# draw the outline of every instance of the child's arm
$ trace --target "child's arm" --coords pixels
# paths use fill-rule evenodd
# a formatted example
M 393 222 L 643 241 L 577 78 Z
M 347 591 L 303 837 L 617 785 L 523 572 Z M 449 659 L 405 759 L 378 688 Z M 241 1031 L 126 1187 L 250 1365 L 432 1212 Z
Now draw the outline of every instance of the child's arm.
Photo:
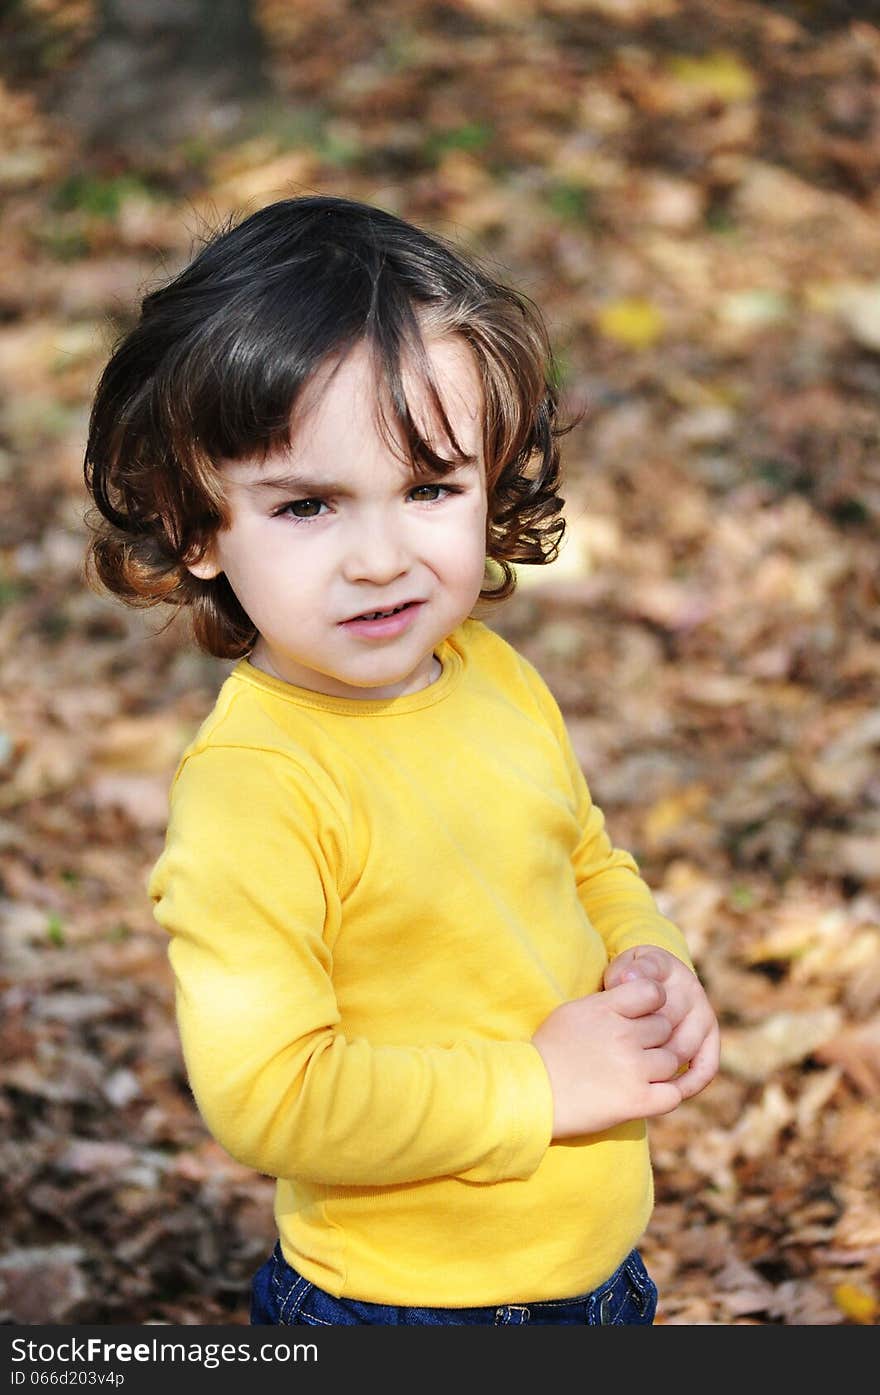
M 650 889 L 641 877 L 636 861 L 629 852 L 613 846 L 606 832 L 604 814 L 593 802 L 584 773 L 573 749 L 570 736 L 559 706 L 543 679 L 530 664 L 525 669 L 545 719 L 554 732 L 564 761 L 569 789 L 581 835 L 572 857 L 579 896 L 591 922 L 602 938 L 611 959 L 628 949 L 649 944 L 664 948 L 689 967 L 693 967 L 685 938 L 675 924 L 660 913 Z
M 572 852 L 572 862 L 580 899 L 593 925 L 603 940 L 610 959 L 636 945 L 653 944 L 665 949 L 691 968 L 692 963 L 684 937 L 674 923 L 661 915 L 650 889 L 641 877 L 636 861 L 629 852 L 613 846 L 606 832 L 603 812 L 594 804 L 582 769 L 573 749 L 569 732 L 558 704 L 546 682 L 532 665 L 519 656 L 521 675 L 527 682 L 542 718 L 553 733 L 562 759 L 562 791 L 571 801 L 572 810 L 581 832 L 577 845 Z
M 607 991 L 634 979 L 653 980 L 663 988 L 665 996 L 663 1011 L 672 1031 L 666 1046 L 676 1057 L 681 1076 L 675 1080 L 683 1098 L 689 1098 L 705 1088 L 717 1072 L 719 1061 L 719 1031 L 716 1017 L 694 969 L 681 931 L 658 911 L 651 892 L 630 855 L 612 848 L 605 832 L 603 816 L 590 799 L 585 780 L 581 776 L 582 806 L 585 811 L 584 835 L 575 857 L 581 900 L 595 926 L 605 941 L 610 961 L 602 982 Z
M 602 981 L 605 991 L 566 1003 L 549 1015 L 532 1039 L 546 1065 L 554 1097 L 554 1139 L 562 1139 L 631 1120 L 667 1113 L 708 1086 L 719 1066 L 719 1029 L 713 1010 L 691 964 L 684 938 L 674 924 L 661 916 L 630 855 L 612 847 L 605 832 L 603 816 L 590 799 L 585 780 L 580 776 L 583 835 L 574 859 L 581 901 L 606 944 L 610 961 Z M 656 1007 L 650 1000 L 620 998 L 627 989 L 659 990 Z
M 629 852 L 613 846 L 606 832 L 604 816 L 592 799 L 585 779 L 579 767 L 571 773 L 578 800 L 581 840 L 573 855 L 573 863 L 580 899 L 592 923 L 603 939 L 610 959 L 636 946 L 655 945 L 669 952 L 689 968 L 693 966 L 684 936 L 675 924 L 660 913 L 651 890 L 641 876 L 635 860 Z
M 592 1130 L 594 1118 L 614 1118 L 613 1123 L 666 1112 L 706 1087 L 717 1072 L 719 1061 L 719 1031 L 716 1017 L 694 970 L 684 936 L 674 923 L 662 915 L 631 854 L 610 844 L 601 810 L 594 804 L 559 707 L 543 680 L 535 673 L 537 695 L 546 716 L 558 736 L 582 833 L 571 858 L 582 904 L 604 942 L 610 961 L 603 979 L 606 992 L 565 1003 L 546 1018 L 533 1039 L 548 1068 L 555 1100 L 554 1139 Z M 639 982 L 660 987 L 662 1006 L 633 1013 L 631 1002 L 619 1002 L 620 989 Z M 596 1021 L 604 1017 L 610 1025 L 614 1048 L 604 1069 Z M 657 1018 L 665 1023 L 665 1033 L 657 1041 Z
M 170 957 L 177 985 L 178 1022 L 191 1087 L 206 1125 L 228 1153 L 267 1176 L 296 1176 L 332 1185 L 385 1185 L 458 1173 L 478 1182 L 529 1177 L 550 1143 L 553 1105 L 546 1069 L 529 1041 L 466 1040 L 452 1047 L 383 1045 L 344 1035 L 332 976 L 335 941 L 343 917 L 339 872 L 345 892 L 346 811 L 329 808 L 332 793 L 309 804 L 299 769 L 280 757 L 215 747 L 188 759 L 175 785 L 166 851 L 150 880 L 158 919 L 172 935 Z

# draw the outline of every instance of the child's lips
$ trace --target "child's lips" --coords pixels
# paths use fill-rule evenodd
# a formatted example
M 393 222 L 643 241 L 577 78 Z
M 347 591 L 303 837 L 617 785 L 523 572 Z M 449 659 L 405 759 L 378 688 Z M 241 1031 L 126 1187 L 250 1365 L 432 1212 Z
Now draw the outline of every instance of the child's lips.
M 340 623 L 349 631 L 380 637 L 392 636 L 401 632 L 408 627 L 423 603 L 421 600 L 405 601 L 394 607 L 385 607 L 380 610 L 366 610 Z
M 368 619 L 387 618 L 393 613 L 399 612 L 421 603 L 418 601 L 408 600 L 390 605 L 378 606 L 371 608 L 366 608 L 341 623 L 345 624 Z

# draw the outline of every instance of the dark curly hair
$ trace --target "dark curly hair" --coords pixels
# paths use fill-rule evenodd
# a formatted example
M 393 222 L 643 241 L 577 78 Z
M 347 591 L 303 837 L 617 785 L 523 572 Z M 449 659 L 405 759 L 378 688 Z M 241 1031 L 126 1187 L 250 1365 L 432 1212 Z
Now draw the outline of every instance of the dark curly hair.
M 304 386 L 323 362 L 365 340 L 372 348 L 394 421 L 379 409 L 386 436 L 418 473 L 442 474 L 464 458 L 444 412 L 424 348 L 423 334 L 456 334 L 470 346 L 479 372 L 484 406 L 483 442 L 488 494 L 487 555 L 500 569 L 500 584 L 484 586 L 483 599 L 502 599 L 515 589 L 514 563 L 546 563 L 556 556 L 563 533 L 558 437 L 569 428 L 558 421 L 552 350 L 541 314 L 527 297 L 488 275 L 475 257 L 377 207 L 339 197 L 303 196 L 278 201 L 215 233 L 178 277 L 144 298 L 139 321 L 118 343 L 100 378 L 93 402 L 85 455 L 85 480 L 92 499 L 88 567 L 108 589 L 135 606 L 166 602 L 191 608 L 195 639 L 218 658 L 238 658 L 253 648 L 257 634 L 223 574 L 204 582 L 188 571 L 228 519 L 218 462 L 259 456 L 290 443 L 292 410 Z M 402 356 L 418 367 L 457 459 L 440 458 L 422 437 L 405 399 Z

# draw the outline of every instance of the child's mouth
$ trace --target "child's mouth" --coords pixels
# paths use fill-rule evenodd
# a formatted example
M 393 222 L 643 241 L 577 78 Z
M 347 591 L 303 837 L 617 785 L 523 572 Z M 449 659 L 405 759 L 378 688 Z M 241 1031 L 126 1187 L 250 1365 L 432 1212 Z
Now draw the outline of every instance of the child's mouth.
M 397 633 L 408 625 L 412 616 L 422 603 L 418 601 L 410 601 L 386 609 L 361 613 L 344 622 L 346 628 L 358 630 L 364 633 L 370 633 L 383 636 Z
M 407 608 L 412 603 L 408 602 L 387 610 L 364 613 L 353 618 L 356 620 L 376 620 L 382 618 L 386 618 Z

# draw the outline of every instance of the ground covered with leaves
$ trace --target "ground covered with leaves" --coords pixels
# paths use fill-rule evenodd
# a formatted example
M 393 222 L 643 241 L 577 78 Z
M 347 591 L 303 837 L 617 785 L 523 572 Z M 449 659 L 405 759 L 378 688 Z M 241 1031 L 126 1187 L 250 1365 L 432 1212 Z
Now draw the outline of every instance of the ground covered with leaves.
M 642 1249 L 661 1287 L 660 1324 L 876 1324 L 880 1315 L 880 635 L 877 561 L 880 500 L 880 27 L 845 4 L 672 0 L 399 0 L 288 5 L 271 0 L 260 6 L 278 87 L 273 116 L 232 144 L 187 143 L 148 173 L 119 161 L 83 162 L 72 133 L 44 109 L 42 79 L 54 65 L 75 64 L 89 35 L 90 5 L 34 3 L 51 39 L 33 59 L 34 80 L 0 87 L 0 718 L 0 1126 L 0 1322 L 246 1324 L 248 1279 L 272 1243 L 271 1182 L 236 1164 L 205 1134 L 182 1071 L 164 937 L 152 920 L 144 882 L 161 845 L 169 776 L 226 671 L 194 651 L 184 627 L 126 609 L 85 585 L 81 457 L 91 392 L 116 332 L 130 323 L 138 296 L 185 261 L 205 225 L 297 191 L 364 197 L 473 246 L 543 305 L 557 347 L 566 408 L 586 415 L 565 442 L 569 532 L 557 563 L 522 571 L 519 591 L 490 620 L 540 667 L 562 704 L 587 775 L 616 841 L 633 849 L 664 910 L 682 925 L 723 1026 L 722 1072 L 705 1094 L 652 1125 L 658 1204 Z

